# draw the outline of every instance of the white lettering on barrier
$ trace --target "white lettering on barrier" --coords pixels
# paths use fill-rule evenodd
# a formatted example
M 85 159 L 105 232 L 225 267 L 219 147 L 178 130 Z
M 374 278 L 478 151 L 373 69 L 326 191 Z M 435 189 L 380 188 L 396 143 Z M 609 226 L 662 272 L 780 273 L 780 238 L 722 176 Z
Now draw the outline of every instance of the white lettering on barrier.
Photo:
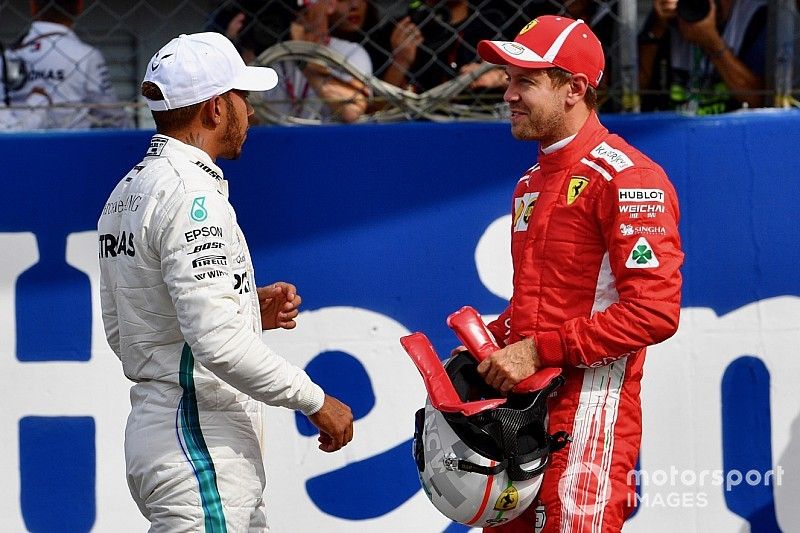
M 510 253 L 510 226 L 512 222 L 511 214 L 497 219 L 490 224 L 478 241 L 475 251 L 475 261 L 479 277 L 484 286 L 493 294 L 506 300 L 511 298 L 513 291 L 513 268 Z
M 307 479 L 342 468 L 345 464 L 373 457 L 410 439 L 413 434 L 414 412 L 424 405 L 426 394 L 423 382 L 417 370 L 398 342 L 400 337 L 410 333 L 405 327 L 385 315 L 354 307 L 331 307 L 300 314 L 296 331 L 265 331 L 263 338 L 267 344 L 294 364 L 304 368 L 317 354 L 327 351 L 342 351 L 358 359 L 369 376 L 375 396 L 375 405 L 367 416 L 355 422 L 354 439 L 341 453 L 327 455 L 317 450 L 317 436 L 306 437 L 296 432 L 293 412 L 285 409 L 266 409 L 267 433 L 272 428 L 281 428 L 280 435 L 269 440 L 265 461 L 268 474 L 267 505 L 276 511 L 269 515 L 270 527 L 276 531 L 441 531 L 451 522 L 439 514 L 421 490 L 399 507 L 377 518 L 357 521 L 342 519 L 326 514 L 309 502 L 301 512 L 291 513 L 281 511 L 297 507 L 299 498 L 308 498 L 305 487 Z M 363 481 L 363 487 L 384 482 L 376 478 Z M 365 494 L 343 494 L 342 498 L 363 499 Z M 408 461 L 413 462 L 409 446 Z
M 0 233 L 0 249 L 14 250 L 14 254 L 4 254 L 0 280 L 0 338 L 5 339 L 0 348 L 0 375 L 5 376 L 4 397 L 17 399 L 5 403 L 0 415 L 0 470 L 4 480 L 0 485 L 0 497 L 3 503 L 0 518 L 0 531 L 25 531 L 19 502 L 20 485 L 18 421 L 25 416 L 94 416 L 96 435 L 96 516 L 94 531 L 144 531 L 147 523 L 133 503 L 126 487 L 123 442 L 125 422 L 129 411 L 128 390 L 131 384 L 122 373 L 120 363 L 106 343 L 99 304 L 99 269 L 97 261 L 97 232 L 91 231 L 70 234 L 67 241 L 66 262 L 89 276 L 92 293 L 92 330 L 91 357 L 88 362 L 19 362 L 16 358 L 15 303 L 15 283 L 20 274 L 38 261 L 38 251 L 34 234 L 28 233 Z
M 6 531 L 26 531 L 20 507 L 19 446 L 18 429 L 19 419 L 29 413 L 29 398 L 33 389 L 30 382 L 26 380 L 23 365 L 16 360 L 16 340 L 15 287 L 17 278 L 26 270 L 39 261 L 39 255 L 35 234 L 28 232 L 22 233 L 0 233 L 0 250 L 4 250 L 0 273 L 0 353 L 0 374 L 3 380 L 3 395 L 5 399 L 3 407 L 0 411 L 0 441 L 0 475 L 4 479 L 0 486 L 0 501 L 2 505 L 0 516 L 0 529 Z M 45 391 L 38 390 L 34 394 L 41 394 Z
M 96 253 L 97 233 L 92 231 L 69 234 L 67 241 L 66 262 L 86 274 L 90 279 L 92 304 L 92 357 L 88 363 L 77 364 L 76 382 L 68 385 L 74 391 L 80 391 L 80 400 L 74 407 L 76 414 L 91 415 L 95 417 L 96 445 L 96 467 L 97 485 L 104 488 L 95 492 L 97 514 L 94 531 L 117 531 L 122 523 L 132 531 L 144 531 L 148 523 L 143 517 L 130 496 L 125 478 L 124 433 L 127 418 L 130 408 L 128 392 L 132 384 L 123 374 L 121 363 L 107 344 L 102 318 L 99 285 L 100 273 Z
M 397 340 L 410 332 L 400 324 L 384 315 L 357 308 L 341 307 L 303 313 L 296 331 L 265 334 L 265 339 L 280 353 L 302 367 L 323 350 L 342 350 L 357 358 L 367 370 L 376 398 L 376 405 L 365 418 L 356 422 L 357 439 L 342 454 L 327 455 L 317 449 L 316 437 L 305 437 L 294 431 L 294 412 L 284 409 L 268 409 L 268 429 L 286 428 L 268 442 L 267 472 L 270 521 L 274 530 L 317 529 L 340 531 L 410 528 L 446 527 L 449 521 L 437 513 L 421 490 L 394 511 L 371 520 L 356 522 L 336 518 L 319 511 L 308 498 L 304 483 L 313 476 L 342 467 L 345 463 L 372 457 L 411 438 L 414 410 L 424 405 L 425 391 L 420 377 Z M 15 377 L 6 386 L 7 397 L 21 399 L 0 410 L 0 429 L 7 438 L 0 440 L 0 471 L 6 480 L 0 487 L 3 504 L 0 529 L 14 531 L 25 530 L 19 504 L 20 482 L 17 425 L 24 416 L 93 416 L 96 427 L 96 531 L 144 531 L 147 525 L 128 493 L 124 472 L 124 425 L 129 411 L 128 392 L 131 383 L 123 376 L 119 362 L 106 343 L 99 302 L 99 269 L 97 265 L 97 232 L 72 233 L 68 238 L 66 262 L 90 276 L 92 295 L 92 356 L 89 362 L 54 362 L 20 363 L 15 356 L 14 298 L 15 282 L 19 275 L 39 260 L 35 237 L 32 233 L 0 234 L 0 247 L 16 250 L 4 260 L 0 285 L 0 329 L 3 339 L 12 339 L 0 347 L 0 373 Z M 281 513 L 278 509 L 296 509 L 300 504 L 303 513 Z M 30 383 L 40 384 L 32 395 Z
M 706 308 L 689 308 L 682 311 L 680 328 L 674 337 L 649 349 L 642 382 L 643 429 L 641 469 L 646 472 L 679 470 L 698 473 L 722 471 L 722 426 L 720 402 L 721 379 L 728 365 L 740 356 L 753 355 L 762 360 L 770 373 L 770 396 L 773 470 L 787 473 L 772 484 L 778 521 L 785 530 L 800 522 L 800 512 L 796 504 L 800 494 L 800 485 L 787 462 L 796 466 L 797 460 L 790 451 L 800 446 L 797 422 L 800 411 L 800 390 L 797 386 L 797 377 L 800 373 L 800 360 L 795 356 L 800 337 L 796 321 L 800 313 L 800 297 L 784 296 L 754 302 L 721 316 Z M 702 486 L 689 486 L 682 483 L 642 484 L 643 505 L 627 527 L 632 532 L 674 531 L 677 523 L 682 531 L 701 533 L 707 531 L 739 531 L 749 526 L 743 519 L 729 511 L 724 501 L 725 483 L 720 486 L 704 478 Z M 690 495 L 706 504 L 701 512 L 693 512 L 685 507 L 645 504 L 669 497 L 671 493 Z
M 800 297 L 786 296 L 753 303 L 720 317 L 704 308 L 683 309 L 679 334 L 648 351 L 642 395 L 644 431 L 641 468 L 646 471 L 706 472 L 721 469 L 720 380 L 729 363 L 742 355 L 755 355 L 765 362 L 771 377 L 772 451 L 774 468 L 783 467 L 787 474 L 773 484 L 778 521 L 784 529 L 800 522 L 800 482 L 797 478 L 797 451 L 800 444 L 800 392 L 795 377 L 800 374 L 800 359 L 793 357 L 800 340 L 795 317 L 800 316 Z M 356 439 L 341 454 L 327 455 L 316 450 L 316 438 L 296 434 L 292 411 L 267 408 L 268 432 L 279 427 L 282 433 L 268 440 L 268 503 L 273 530 L 368 531 L 381 530 L 441 530 L 449 523 L 435 511 L 421 490 L 397 509 L 371 520 L 351 521 L 326 515 L 310 502 L 304 485 L 308 479 L 385 451 L 410 438 L 414 411 L 425 399 L 422 381 L 396 340 L 409 331 L 392 319 L 365 309 L 338 307 L 303 313 L 296 331 L 264 334 L 269 345 L 301 367 L 322 351 L 342 350 L 357 358 L 367 371 L 377 399 L 372 411 L 356 423 Z M 0 249 L 15 251 L 4 255 L 0 277 L 0 371 L 5 377 L 5 398 L 14 398 L 0 410 L 0 473 L 5 477 L 0 489 L 3 504 L 0 531 L 24 531 L 19 501 L 18 422 L 23 416 L 93 416 L 96 424 L 97 474 L 95 531 L 143 531 L 147 526 L 128 494 L 124 476 L 123 431 L 128 409 L 127 391 L 129 387 L 118 362 L 106 344 L 100 317 L 95 232 L 69 235 L 66 261 L 89 276 L 92 288 L 92 356 L 90 362 L 18 362 L 15 355 L 15 283 L 20 274 L 39 260 L 35 236 L 30 233 L 0 233 Z M 625 531 L 672 532 L 679 523 L 681 531 L 742 530 L 747 524 L 727 509 L 721 487 L 681 487 L 642 485 L 642 506 Z M 510 297 L 509 216 L 493 221 L 477 245 L 475 256 L 481 280 L 494 295 Z M 687 500 L 702 504 L 701 512 L 687 511 Z M 303 512 L 283 513 L 279 509 L 299 509 Z M 660 501 L 681 505 L 654 505 Z
M 788 474 L 773 486 L 777 519 L 784 529 L 800 522 L 800 478 L 797 474 L 800 438 L 800 389 L 796 383 L 800 370 L 800 358 L 796 357 L 800 336 L 797 319 L 800 315 L 800 296 L 784 296 L 751 303 L 720 317 L 708 308 L 682 308 L 680 328 L 674 337 L 648 350 L 642 386 L 643 431 L 641 469 L 652 472 L 674 468 L 696 472 L 722 470 L 722 450 L 720 392 L 722 376 L 729 364 L 742 355 L 754 355 L 765 363 L 771 377 L 772 466 L 777 472 L 779 466 Z M 665 505 L 643 505 L 626 527 L 626 531 L 653 533 L 679 531 L 702 533 L 706 531 L 739 531 L 749 526 L 742 518 L 729 511 L 724 500 L 723 487 L 712 486 L 709 490 L 691 492 L 695 501 L 704 503 L 702 512 L 693 512 L 685 507 Z M 509 298 L 511 294 L 510 217 L 504 216 L 489 224 L 480 240 L 476 252 L 477 271 L 488 290 L 501 297 Z M 674 501 L 675 486 L 642 486 L 650 501 Z

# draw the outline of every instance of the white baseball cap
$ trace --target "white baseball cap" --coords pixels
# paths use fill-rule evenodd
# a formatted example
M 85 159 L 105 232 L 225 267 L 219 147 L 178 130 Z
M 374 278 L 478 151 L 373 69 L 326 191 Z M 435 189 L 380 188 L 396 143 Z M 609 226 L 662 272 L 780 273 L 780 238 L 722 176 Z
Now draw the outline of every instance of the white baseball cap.
M 191 34 L 183 34 L 169 42 L 154 55 L 146 68 L 146 73 L 143 81 L 151 82 L 158 86 L 164 96 L 163 100 L 146 100 L 150 109 L 154 111 L 164 111 L 188 106 L 199 103 L 234 89 L 249 91 L 264 91 L 274 88 L 279 80 L 277 74 L 272 68 L 247 66 L 230 40 L 222 34 L 210 32 Z

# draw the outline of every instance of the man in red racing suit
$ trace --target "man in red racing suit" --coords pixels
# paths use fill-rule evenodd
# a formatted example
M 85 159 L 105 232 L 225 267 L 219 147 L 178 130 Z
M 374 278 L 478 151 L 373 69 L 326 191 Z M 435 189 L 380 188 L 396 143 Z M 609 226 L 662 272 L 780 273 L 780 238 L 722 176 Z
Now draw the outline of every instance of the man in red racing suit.
M 679 322 L 682 254 L 678 229 L 679 210 L 676 193 L 661 167 L 602 126 L 594 110 L 595 88 L 601 76 L 604 62 L 599 42 L 585 23 L 562 17 L 540 17 L 527 26 L 513 42 L 482 41 L 478 50 L 484 60 L 505 65 L 510 83 L 505 96 L 511 111 L 512 132 L 517 139 L 540 141 L 538 163 L 524 174 L 515 188 L 512 211 L 513 296 L 507 309 L 488 326 L 502 348 L 478 367 L 486 382 L 503 392 L 542 367 L 562 367 L 567 383 L 549 400 L 549 432 L 567 431 L 573 439 L 567 447 L 553 454 L 539 496 L 540 503 L 515 520 L 491 529 L 495 532 L 618 532 L 636 504 L 631 472 L 635 467 L 641 436 L 640 382 L 646 347 L 671 337 Z

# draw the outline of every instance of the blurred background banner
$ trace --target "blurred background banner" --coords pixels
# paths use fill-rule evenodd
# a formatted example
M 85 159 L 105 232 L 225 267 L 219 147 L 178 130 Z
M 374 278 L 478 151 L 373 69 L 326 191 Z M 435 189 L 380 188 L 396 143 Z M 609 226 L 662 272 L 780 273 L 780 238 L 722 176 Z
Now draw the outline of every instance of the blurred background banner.
M 464 531 L 438 515 L 421 491 L 411 455 L 414 411 L 424 404 L 422 380 L 398 343 L 400 335 L 425 331 L 442 357 L 457 343 L 445 324 L 445 316 L 468 303 L 488 317 L 502 311 L 511 289 L 508 233 L 512 189 L 519 176 L 535 162 L 536 144 L 515 142 L 506 123 L 374 125 L 251 129 L 241 160 L 222 163 L 242 228 L 247 234 L 260 285 L 279 279 L 296 283 L 304 300 L 297 330 L 267 333 L 264 340 L 353 407 L 356 439 L 341 454 L 321 454 L 307 421 L 284 409 L 268 409 L 267 496 L 273 531 Z M 793 112 L 764 112 L 701 118 L 661 115 L 607 116 L 605 123 L 662 165 L 677 186 L 682 208 L 681 230 L 686 254 L 681 328 L 674 338 L 648 351 L 643 388 L 644 433 L 638 473 L 640 506 L 626 532 L 690 532 L 797 531 L 800 526 L 800 357 L 800 287 L 797 212 L 800 201 L 797 167 L 789 163 L 800 137 L 800 115 Z M 0 158 L 5 191 L 0 197 L 0 368 L 4 403 L 0 413 L 0 531 L 137 531 L 147 528 L 127 492 L 122 444 L 129 384 L 105 340 L 99 311 L 96 221 L 111 188 L 145 153 L 149 131 L 0 135 Z
M 603 43 L 607 64 L 598 95 L 602 112 L 629 112 L 682 109 L 693 114 L 717 113 L 742 107 L 797 107 L 800 90 L 800 20 L 796 0 L 714 0 L 720 18 L 718 39 L 724 39 L 725 47 L 713 50 L 690 49 L 698 64 L 691 68 L 678 55 L 687 43 L 678 33 L 681 23 L 708 15 L 711 0 L 684 0 L 662 20 L 654 19 L 655 0 L 323 0 L 331 9 L 312 28 L 294 0 L 178 0 L 171 2 L 108 0 L 33 0 L 47 16 L 62 15 L 85 46 L 55 38 L 49 25 L 43 44 L 53 43 L 53 50 L 37 48 L 29 30 L 33 16 L 29 0 L 0 0 L 0 41 L 7 55 L 7 109 L 14 116 L 0 121 L 0 128 L 19 129 L 110 127 L 152 127 L 152 120 L 139 94 L 139 85 L 150 58 L 163 44 L 179 34 L 213 30 L 229 36 L 247 63 L 269 64 L 277 69 L 283 80 L 299 78 L 285 88 L 283 84 L 254 103 L 261 121 L 282 123 L 346 121 L 379 122 L 413 119 L 452 120 L 491 120 L 504 115 L 502 71 L 480 72 L 458 91 L 428 94 L 438 106 L 435 116 L 421 111 L 409 94 L 398 102 L 397 91 L 419 96 L 462 74 L 477 72 L 477 43 L 482 39 L 512 39 L 530 20 L 549 13 L 584 19 Z M 318 96 L 298 73 L 300 63 L 307 78 L 309 61 L 338 81 L 354 85 L 368 96 L 369 106 L 353 119 L 330 114 L 328 97 Z M 285 43 L 316 42 L 324 49 L 314 60 L 296 55 Z M 709 60 L 730 50 L 740 67 L 710 66 Z M 103 87 L 102 96 L 82 94 L 80 79 L 85 77 Z M 85 62 L 90 55 L 95 63 L 104 57 L 108 72 L 99 78 Z M 75 78 L 69 83 L 57 83 L 60 77 Z M 50 111 L 48 118 L 31 111 Z

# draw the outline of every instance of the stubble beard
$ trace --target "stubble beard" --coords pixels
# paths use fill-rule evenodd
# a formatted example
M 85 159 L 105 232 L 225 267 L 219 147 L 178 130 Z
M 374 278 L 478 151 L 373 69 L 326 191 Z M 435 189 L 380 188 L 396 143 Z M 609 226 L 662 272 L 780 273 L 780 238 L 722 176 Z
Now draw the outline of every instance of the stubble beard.
M 554 137 L 556 137 L 555 141 L 561 140 L 560 133 L 564 128 L 565 117 L 557 111 L 562 104 L 554 97 L 552 102 L 552 106 L 535 109 L 529 109 L 527 120 L 522 123 L 516 125 L 512 125 L 512 134 L 517 140 L 528 141 L 548 141 Z
M 226 159 L 237 159 L 241 156 L 243 145 L 246 135 L 246 128 L 242 129 L 242 123 L 237 114 L 233 103 L 227 99 L 223 99 L 226 103 L 228 119 L 222 139 L 225 148 L 224 152 L 219 155 Z
M 563 123 L 560 116 L 555 113 L 549 113 L 545 114 L 542 113 L 538 114 L 534 114 L 527 120 L 524 123 L 512 126 L 512 134 L 517 140 L 528 141 L 540 141 L 551 138 L 560 130 Z

